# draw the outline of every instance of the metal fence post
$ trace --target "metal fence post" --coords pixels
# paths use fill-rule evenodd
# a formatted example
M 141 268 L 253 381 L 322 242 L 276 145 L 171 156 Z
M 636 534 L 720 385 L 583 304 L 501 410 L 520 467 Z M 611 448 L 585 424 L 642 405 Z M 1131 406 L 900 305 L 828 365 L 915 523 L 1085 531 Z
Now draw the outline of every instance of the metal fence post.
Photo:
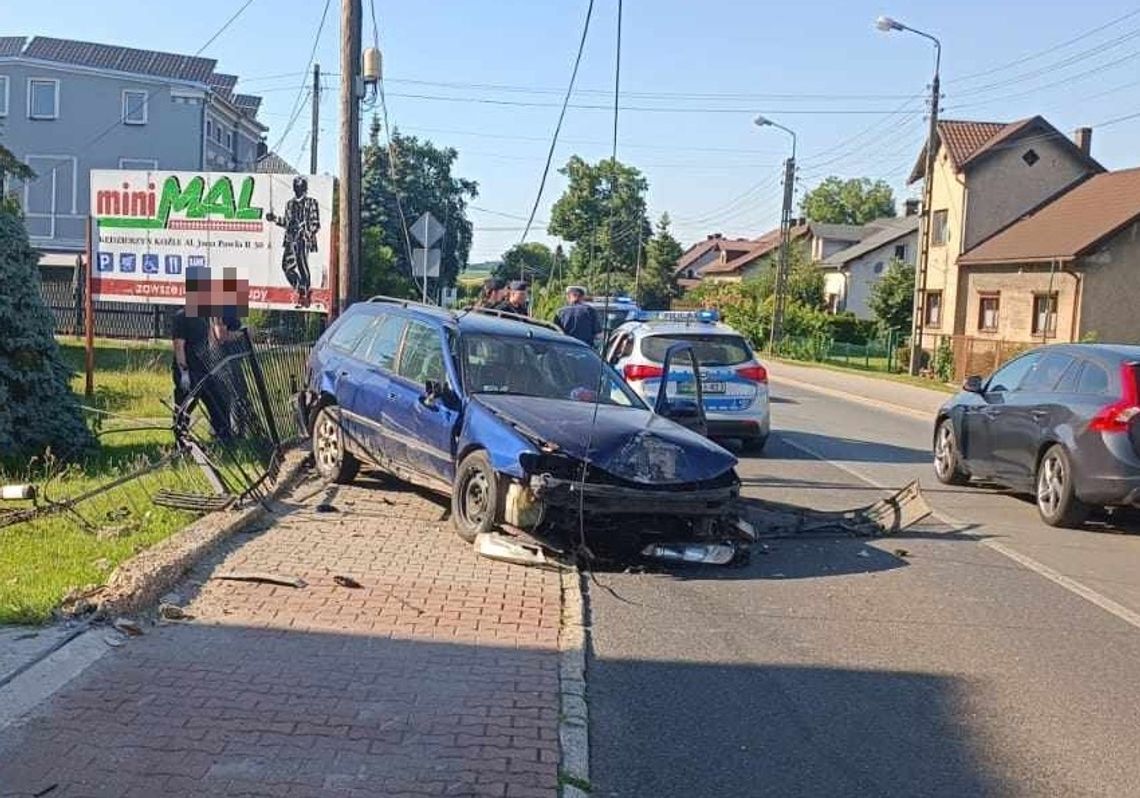
M 277 429 L 276 424 L 262 370 L 256 354 L 248 328 L 243 328 L 242 332 L 244 337 L 245 347 L 249 354 L 250 369 L 258 392 L 258 396 L 266 419 L 266 423 L 270 438 L 275 448 L 280 448 L 280 440 Z

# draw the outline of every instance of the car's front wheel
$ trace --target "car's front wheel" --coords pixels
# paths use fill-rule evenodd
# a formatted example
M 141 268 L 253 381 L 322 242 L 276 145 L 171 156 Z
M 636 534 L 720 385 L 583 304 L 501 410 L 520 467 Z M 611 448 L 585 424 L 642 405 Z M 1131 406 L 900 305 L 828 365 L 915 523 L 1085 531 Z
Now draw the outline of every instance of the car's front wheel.
M 358 472 L 360 465 L 356 458 L 346 449 L 343 430 L 341 426 L 339 408 L 332 404 L 323 404 L 316 409 L 311 427 L 311 444 L 315 467 L 320 475 L 328 481 L 339 484 L 345 484 L 351 482 Z
M 457 534 L 466 542 L 473 543 L 478 534 L 490 532 L 494 528 L 499 510 L 499 499 L 498 480 L 485 451 L 477 451 L 470 454 L 460 463 L 452 489 L 452 518 Z
M 936 476 L 941 483 L 949 485 L 965 485 L 968 481 L 968 474 L 962 469 L 960 456 L 955 433 L 950 419 L 944 419 L 936 428 L 934 447 L 934 467 Z
M 1067 451 L 1061 445 L 1054 445 L 1045 452 L 1038 467 L 1036 501 L 1040 516 L 1049 526 L 1062 527 L 1077 527 L 1087 518 L 1089 510 L 1076 496 L 1072 463 Z

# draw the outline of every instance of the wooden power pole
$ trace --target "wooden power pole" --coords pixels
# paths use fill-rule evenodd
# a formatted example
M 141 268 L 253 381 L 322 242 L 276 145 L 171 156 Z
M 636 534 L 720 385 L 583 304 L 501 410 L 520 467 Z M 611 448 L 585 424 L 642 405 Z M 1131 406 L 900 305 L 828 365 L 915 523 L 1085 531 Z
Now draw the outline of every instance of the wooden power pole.
M 321 85 L 320 80 L 321 74 L 319 64 L 314 63 L 313 68 L 312 101 L 311 129 L 310 140 L 310 168 L 309 173 L 313 175 L 317 174 L 318 168 L 318 149 Z
M 361 0 L 342 0 L 341 37 L 340 131 L 339 152 L 340 191 L 339 196 L 339 238 L 338 243 L 340 276 L 339 285 L 339 307 L 342 311 L 359 297 L 360 280 L 361 163 L 359 142 L 362 5 Z

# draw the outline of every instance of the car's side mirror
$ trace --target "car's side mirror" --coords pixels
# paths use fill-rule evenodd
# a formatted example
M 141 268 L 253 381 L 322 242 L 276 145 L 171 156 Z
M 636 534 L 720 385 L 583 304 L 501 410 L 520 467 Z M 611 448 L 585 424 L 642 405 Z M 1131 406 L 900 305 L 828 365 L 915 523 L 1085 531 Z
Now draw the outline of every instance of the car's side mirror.
M 979 394 L 983 392 L 984 386 L 982 377 L 975 375 L 971 375 L 966 378 L 963 384 L 962 389 L 967 392 Z
M 424 390 L 420 398 L 421 403 L 428 407 L 433 407 L 437 402 L 441 402 L 446 407 L 450 409 L 455 409 L 457 404 L 457 398 L 454 392 L 446 382 L 431 380 L 426 380 L 424 384 Z

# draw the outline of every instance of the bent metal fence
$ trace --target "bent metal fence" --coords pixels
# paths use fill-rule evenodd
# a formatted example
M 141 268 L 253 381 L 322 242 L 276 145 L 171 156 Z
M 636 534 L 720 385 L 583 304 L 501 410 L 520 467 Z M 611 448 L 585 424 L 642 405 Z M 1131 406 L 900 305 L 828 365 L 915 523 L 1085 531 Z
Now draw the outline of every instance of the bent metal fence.
M 54 453 L 26 470 L 35 480 L 30 490 L 6 490 L 8 495 L 23 497 L 0 505 L 0 549 L 14 535 L 29 547 L 52 554 L 42 544 L 55 540 L 61 548 L 81 548 L 95 541 L 122 540 L 134 549 L 149 545 L 203 513 L 266 498 L 279 473 L 285 451 L 305 434 L 294 410 L 294 398 L 302 385 L 310 341 L 305 338 L 286 340 L 279 335 L 270 343 L 257 343 L 246 329 L 231 340 L 210 347 L 207 356 L 209 374 L 194 387 L 181 407 L 162 397 L 171 414 L 165 417 L 134 418 L 101 409 L 86 408 L 101 450 Z M 118 461 L 112 466 L 107 459 L 112 452 Z

